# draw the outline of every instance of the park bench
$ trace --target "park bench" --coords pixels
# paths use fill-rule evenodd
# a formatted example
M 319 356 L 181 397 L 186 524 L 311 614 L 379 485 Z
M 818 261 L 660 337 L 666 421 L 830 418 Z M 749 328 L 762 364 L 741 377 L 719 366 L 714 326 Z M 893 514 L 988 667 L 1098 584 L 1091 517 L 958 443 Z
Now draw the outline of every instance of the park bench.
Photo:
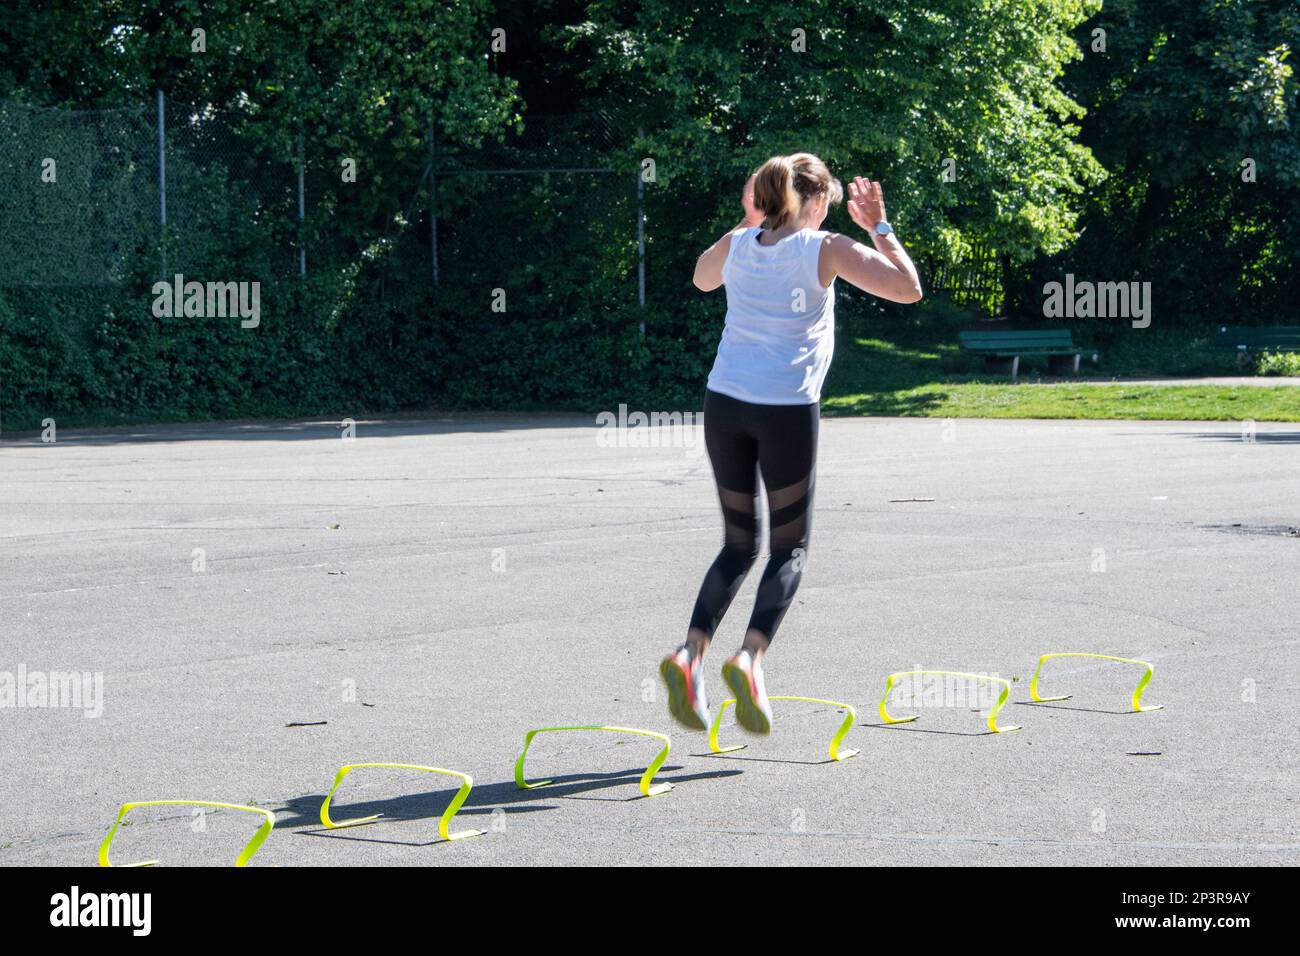
M 1238 364 L 1244 363 L 1248 354 L 1252 351 L 1268 351 L 1291 352 L 1300 351 L 1300 326 L 1248 327 L 1220 326 L 1214 344 L 1219 347 L 1231 348 L 1235 350 Z
M 1064 329 L 1051 330 L 980 330 L 962 331 L 959 336 L 961 348 L 984 356 L 987 370 L 999 374 L 1009 373 L 1012 378 L 1017 377 L 1020 357 L 1026 355 L 1046 355 L 1050 374 L 1078 374 L 1081 355 L 1089 353 L 1095 363 L 1099 354 L 1097 350 L 1084 348 L 1074 345 L 1071 331 Z

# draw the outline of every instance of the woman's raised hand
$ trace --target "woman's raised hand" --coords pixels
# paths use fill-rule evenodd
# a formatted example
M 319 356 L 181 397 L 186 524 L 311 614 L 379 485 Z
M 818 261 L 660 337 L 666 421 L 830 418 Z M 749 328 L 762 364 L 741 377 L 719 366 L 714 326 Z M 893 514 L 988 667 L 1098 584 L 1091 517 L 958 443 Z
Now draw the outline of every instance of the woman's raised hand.
M 887 219 L 880 182 L 874 182 L 859 176 L 849 182 L 849 190 L 848 211 L 854 222 L 868 232 L 872 232 L 876 224 Z

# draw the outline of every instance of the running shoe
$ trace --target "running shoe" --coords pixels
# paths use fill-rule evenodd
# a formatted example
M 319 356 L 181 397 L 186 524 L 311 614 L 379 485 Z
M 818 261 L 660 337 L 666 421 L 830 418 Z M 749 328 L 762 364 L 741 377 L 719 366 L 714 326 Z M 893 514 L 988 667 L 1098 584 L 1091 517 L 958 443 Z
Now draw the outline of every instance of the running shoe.
M 771 732 L 772 713 L 766 692 L 761 666 L 754 659 L 750 652 L 742 648 L 723 664 L 722 673 L 725 681 L 736 698 L 736 719 L 742 728 L 753 734 L 765 735 Z
M 685 727 L 696 730 L 706 730 L 711 722 L 703 684 L 700 675 L 700 659 L 693 656 L 685 646 L 661 660 L 660 673 L 668 692 L 668 706 L 671 716 Z

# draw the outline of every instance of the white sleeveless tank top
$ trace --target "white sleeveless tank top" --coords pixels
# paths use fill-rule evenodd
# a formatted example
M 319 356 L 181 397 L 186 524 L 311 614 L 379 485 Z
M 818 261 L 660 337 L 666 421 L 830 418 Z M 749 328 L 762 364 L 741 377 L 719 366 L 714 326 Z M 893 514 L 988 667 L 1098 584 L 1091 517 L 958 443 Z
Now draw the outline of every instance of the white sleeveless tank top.
M 776 405 L 799 405 L 819 402 L 822 386 L 831 361 L 834 347 L 834 283 L 822 288 L 819 277 L 820 249 L 828 231 L 800 230 L 767 247 L 758 242 L 759 226 L 734 234 L 722 272 L 727 301 L 725 326 L 707 385 L 708 389 L 750 403 Z

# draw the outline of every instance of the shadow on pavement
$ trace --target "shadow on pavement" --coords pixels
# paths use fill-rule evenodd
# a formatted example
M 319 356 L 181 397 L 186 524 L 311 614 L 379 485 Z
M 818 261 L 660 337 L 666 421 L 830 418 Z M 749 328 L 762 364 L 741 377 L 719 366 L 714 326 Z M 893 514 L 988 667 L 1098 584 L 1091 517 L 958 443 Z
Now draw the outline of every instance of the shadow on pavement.
M 521 790 L 511 781 L 475 785 L 466 804 L 456 815 L 456 819 L 492 814 L 497 808 L 515 813 L 559 809 L 555 806 L 539 805 L 544 801 L 571 798 L 615 800 L 621 802 L 644 799 L 636 787 L 645 768 L 634 768 L 620 771 L 558 775 L 538 779 L 551 779 L 550 785 L 534 790 Z M 380 800 L 368 800 L 357 803 L 334 802 L 331 806 L 331 816 L 336 820 L 381 815 L 376 823 L 427 820 L 435 833 L 437 821 L 457 791 L 456 786 Z M 296 797 L 277 809 L 277 829 L 315 827 L 301 831 L 309 835 L 346 837 L 350 830 L 362 831 L 361 827 L 332 830 L 321 827 L 319 812 L 326 795 L 322 793 Z M 656 776 L 654 781 L 679 784 L 696 780 L 730 777 L 742 774 L 740 770 L 713 771 L 689 774 L 672 773 L 683 770 L 682 766 L 666 766 Z M 614 789 L 631 788 L 627 796 L 596 798 L 579 796 Z M 399 841 L 371 840 L 421 846 L 430 844 Z M 431 843 L 446 842 L 436 839 Z
M 1203 441 L 1214 441 L 1247 444 L 1295 444 L 1300 443 L 1300 432 L 1280 432 L 1256 431 L 1251 440 L 1247 441 L 1243 436 L 1240 426 L 1219 432 L 1203 432 L 1195 433 L 1179 432 L 1171 433 L 1179 437 L 1190 438 Z
M 288 421 L 224 421 L 201 423 L 59 428 L 57 445 L 43 443 L 39 431 L 4 432 L 0 437 L 0 447 L 108 446 L 113 445 L 180 443 L 192 441 L 290 441 L 337 439 L 341 436 L 343 419 L 350 417 L 355 423 L 355 440 L 361 442 L 367 438 L 475 433 L 501 433 L 518 430 L 568 428 L 598 429 L 598 413 L 467 413 L 392 415 L 323 417 Z
M 1057 709 L 1089 713 L 1124 716 L 1138 712 L 1130 710 L 1106 710 L 1064 705 L 1051 702 L 1019 701 L 1014 701 L 1015 706 L 1026 706 L 1045 709 Z
M 907 733 L 918 733 L 942 735 L 965 737 L 978 737 L 995 735 L 992 731 L 972 732 L 967 732 L 940 730 L 934 730 L 906 725 L 896 725 L 880 723 L 861 723 L 855 726 L 891 731 L 897 731 Z

